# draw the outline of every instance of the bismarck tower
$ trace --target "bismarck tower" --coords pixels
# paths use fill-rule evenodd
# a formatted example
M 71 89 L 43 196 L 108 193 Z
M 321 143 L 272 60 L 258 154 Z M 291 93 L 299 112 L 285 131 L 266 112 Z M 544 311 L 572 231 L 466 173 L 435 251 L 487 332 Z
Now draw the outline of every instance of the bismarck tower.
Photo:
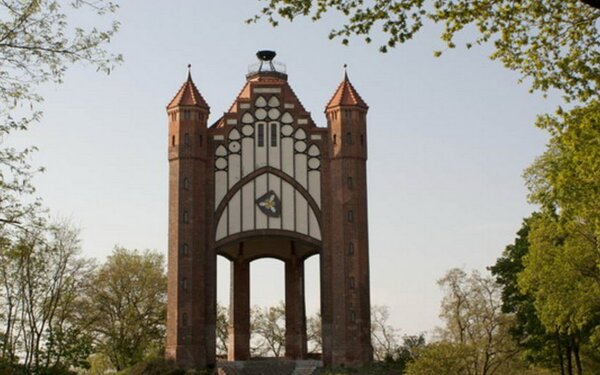
M 273 61 L 275 52 L 259 51 L 259 64 L 252 66 L 241 91 L 228 111 L 208 128 L 207 121 L 210 110 L 190 75 L 168 106 L 169 204 L 168 304 L 166 356 L 184 367 L 215 365 L 216 279 L 216 255 L 222 255 L 231 262 L 231 292 L 228 360 L 250 360 L 250 267 L 253 260 L 270 256 L 285 262 L 286 333 L 285 354 L 288 359 L 307 359 L 304 283 L 304 261 L 311 256 L 319 256 L 320 266 L 323 349 L 322 357 L 325 365 L 358 365 L 371 361 L 369 269 L 366 163 L 367 157 L 367 135 L 366 118 L 368 107 L 350 82 L 346 74 L 326 107 L 327 127 L 318 127 L 288 84 L 285 67 Z

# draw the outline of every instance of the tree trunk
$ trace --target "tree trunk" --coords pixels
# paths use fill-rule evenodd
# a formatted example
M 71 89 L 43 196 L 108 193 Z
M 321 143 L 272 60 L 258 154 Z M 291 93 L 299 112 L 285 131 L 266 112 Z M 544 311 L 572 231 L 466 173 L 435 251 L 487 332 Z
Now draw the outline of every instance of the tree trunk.
M 572 343 L 573 351 L 575 358 L 576 366 L 578 375 L 582 375 L 582 367 L 579 354 L 579 346 L 575 337 L 571 336 L 570 338 Z
M 567 344 L 566 350 L 567 358 L 567 363 L 568 375 L 573 375 L 572 368 L 572 349 L 569 341 Z
M 565 369 L 564 365 L 563 352 L 561 342 L 560 334 L 557 330 L 556 334 L 557 348 L 557 352 L 561 371 L 561 375 L 565 375 Z

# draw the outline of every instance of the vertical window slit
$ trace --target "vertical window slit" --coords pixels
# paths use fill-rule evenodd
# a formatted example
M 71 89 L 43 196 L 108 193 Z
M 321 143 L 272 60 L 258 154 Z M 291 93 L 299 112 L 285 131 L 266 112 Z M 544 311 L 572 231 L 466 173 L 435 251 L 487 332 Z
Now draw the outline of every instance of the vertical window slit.
M 258 140 L 258 147 L 264 147 L 264 124 L 258 124 L 258 136 L 257 134 Z

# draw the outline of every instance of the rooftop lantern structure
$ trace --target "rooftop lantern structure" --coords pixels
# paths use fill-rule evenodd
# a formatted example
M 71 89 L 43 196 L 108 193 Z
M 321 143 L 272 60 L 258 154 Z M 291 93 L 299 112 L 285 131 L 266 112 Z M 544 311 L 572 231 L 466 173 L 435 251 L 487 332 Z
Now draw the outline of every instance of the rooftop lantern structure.
M 259 61 L 258 63 L 253 64 L 248 67 L 248 73 L 246 77 L 249 79 L 257 75 L 269 75 L 278 76 L 285 79 L 287 78 L 286 69 L 285 64 L 275 61 L 276 52 L 271 50 L 261 50 L 256 53 L 256 55 Z

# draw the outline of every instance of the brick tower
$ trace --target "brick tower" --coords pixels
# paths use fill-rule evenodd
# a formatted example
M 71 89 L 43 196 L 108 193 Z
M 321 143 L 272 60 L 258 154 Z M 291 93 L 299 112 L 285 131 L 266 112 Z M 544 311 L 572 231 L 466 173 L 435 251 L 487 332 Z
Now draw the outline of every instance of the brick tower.
M 210 109 L 193 82 L 189 71 L 187 80 L 167 107 L 169 122 L 168 152 L 169 166 L 169 231 L 168 254 L 168 306 L 166 354 L 179 364 L 186 367 L 202 364 L 214 363 L 215 359 L 216 281 L 216 256 L 210 242 L 210 224 L 208 211 L 209 199 L 207 186 L 209 181 L 210 160 L 207 148 L 207 121 Z
M 328 126 L 329 161 L 322 193 L 328 194 L 329 199 L 324 201 L 324 245 L 321 257 L 322 277 L 322 312 L 324 359 L 325 363 L 363 363 L 371 360 L 372 354 L 370 331 L 370 302 L 369 279 L 367 204 L 366 163 L 367 158 L 366 123 L 367 106 L 355 89 L 344 71 L 344 77 L 325 110 Z
M 258 51 L 259 63 L 251 68 L 243 88 L 228 111 L 211 126 L 207 126 L 209 109 L 190 76 L 167 107 L 169 122 L 169 270 L 166 356 L 184 367 L 205 366 L 215 364 L 216 280 L 216 256 L 221 255 L 231 261 L 231 291 L 228 359 L 238 361 L 250 360 L 250 270 L 252 261 L 264 257 L 278 258 L 285 263 L 286 331 L 285 356 L 290 359 L 307 359 L 304 283 L 304 260 L 313 255 L 320 256 L 321 278 L 321 305 L 323 329 L 323 360 L 326 365 L 359 365 L 371 360 L 366 165 L 366 115 L 368 107 L 351 84 L 346 74 L 326 108 L 327 128 L 317 126 L 289 85 L 284 65 L 274 62 L 275 52 Z

